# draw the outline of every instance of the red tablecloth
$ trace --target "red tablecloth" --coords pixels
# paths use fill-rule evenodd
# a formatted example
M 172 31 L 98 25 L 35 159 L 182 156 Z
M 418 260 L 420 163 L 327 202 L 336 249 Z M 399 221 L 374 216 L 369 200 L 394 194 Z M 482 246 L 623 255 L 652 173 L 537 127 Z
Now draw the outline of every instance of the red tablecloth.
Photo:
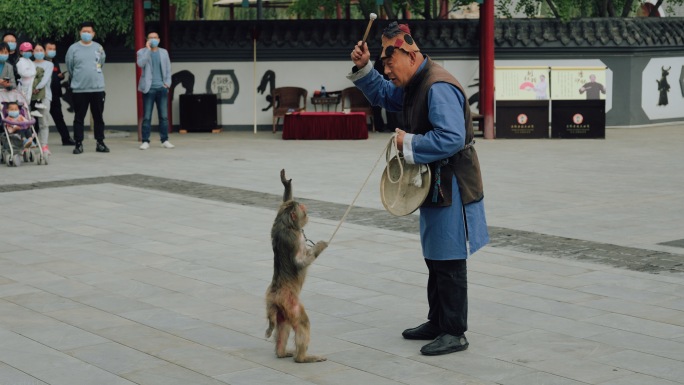
M 285 116 L 284 121 L 282 139 L 323 139 L 327 140 L 340 139 L 368 139 L 368 131 L 365 113 L 361 112 L 342 113 L 310 112 L 303 112 L 299 113 L 295 113 Z

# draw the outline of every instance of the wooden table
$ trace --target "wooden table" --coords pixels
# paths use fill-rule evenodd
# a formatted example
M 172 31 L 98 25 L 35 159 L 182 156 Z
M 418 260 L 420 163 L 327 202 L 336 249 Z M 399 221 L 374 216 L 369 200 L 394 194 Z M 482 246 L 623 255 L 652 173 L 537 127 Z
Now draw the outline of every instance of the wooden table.
M 285 115 L 284 121 L 282 138 L 286 140 L 291 139 L 335 140 L 336 139 L 368 139 L 368 130 L 365 113 L 361 112 L 342 113 L 334 112 L 301 112 Z

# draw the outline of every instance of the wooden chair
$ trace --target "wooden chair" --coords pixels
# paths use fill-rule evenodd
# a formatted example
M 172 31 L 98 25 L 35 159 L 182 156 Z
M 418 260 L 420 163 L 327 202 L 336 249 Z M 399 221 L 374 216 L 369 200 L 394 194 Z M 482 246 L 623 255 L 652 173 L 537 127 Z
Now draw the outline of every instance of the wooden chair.
M 273 133 L 276 133 L 276 127 L 279 118 L 283 118 L 288 111 L 293 112 L 306 111 L 307 94 L 307 90 L 299 87 L 280 87 L 274 89 L 272 93 L 273 109 Z
M 373 132 L 375 132 L 375 128 L 373 116 L 372 106 L 365 96 L 358 88 L 354 87 L 350 87 L 343 89 L 341 94 L 342 104 L 342 108 L 343 112 L 347 107 L 352 112 L 365 112 L 367 119 L 370 118 Z

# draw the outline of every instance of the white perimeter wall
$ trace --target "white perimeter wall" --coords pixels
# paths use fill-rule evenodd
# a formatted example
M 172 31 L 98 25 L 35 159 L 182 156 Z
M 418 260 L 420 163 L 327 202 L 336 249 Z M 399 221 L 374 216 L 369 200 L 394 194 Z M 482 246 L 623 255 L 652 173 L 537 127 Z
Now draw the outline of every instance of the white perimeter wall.
M 255 92 L 266 70 L 273 70 L 276 75 L 275 86 L 298 86 L 307 89 L 310 96 L 323 85 L 330 91 L 340 90 L 353 85 L 346 77 L 352 65 L 349 60 L 334 62 L 259 62 L 256 66 L 256 84 L 254 79 L 255 67 L 252 62 L 202 63 L 172 63 L 172 73 L 187 69 L 195 75 L 194 94 L 207 93 L 207 81 L 211 70 L 233 70 L 239 85 L 239 92 L 233 104 L 219 104 L 219 125 L 254 125 L 254 113 L 256 104 L 256 124 L 269 126 L 272 122 L 272 110 L 262 111 L 268 104 L 264 95 Z M 136 112 L 136 84 L 134 63 L 112 63 L 106 65 L 104 69 L 107 95 L 104 118 L 107 126 L 133 126 L 137 125 Z M 478 74 L 478 62 L 474 60 L 460 60 L 458 61 L 436 61 L 457 77 L 469 95 L 478 91 L 476 87 L 469 87 L 477 82 Z M 598 60 L 497 60 L 495 66 L 553 66 L 557 65 L 572 66 L 599 66 L 604 64 Z M 179 95 L 185 92 L 181 85 L 176 87 L 173 108 L 173 124 L 179 124 Z M 612 74 L 609 69 L 606 84 L 608 90 L 606 103 L 607 111 L 612 107 Z M 71 125 L 74 115 L 67 112 L 63 103 L 66 123 Z M 314 111 L 313 107 L 308 100 L 307 110 Z M 675 77 L 671 76 L 673 87 L 676 83 Z M 267 86 L 266 93 L 270 92 Z

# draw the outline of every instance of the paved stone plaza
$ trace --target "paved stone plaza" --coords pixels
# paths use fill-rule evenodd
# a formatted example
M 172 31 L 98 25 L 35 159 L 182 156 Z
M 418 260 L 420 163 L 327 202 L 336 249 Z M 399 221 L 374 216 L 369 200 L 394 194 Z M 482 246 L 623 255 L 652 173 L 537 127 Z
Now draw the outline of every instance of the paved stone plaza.
M 148 151 L 139 151 L 135 136 L 107 138 L 111 154 L 96 153 L 93 139 L 85 141 L 83 155 L 71 155 L 72 148 L 53 145 L 49 166 L 0 167 L 0 385 L 65 385 L 342 384 L 663 385 L 684 384 L 684 126 L 608 129 L 606 140 L 497 140 L 476 142 L 485 178 L 485 199 L 492 243 L 469 260 L 470 315 L 469 350 L 435 358 L 419 355 L 424 342 L 403 340 L 401 331 L 425 321 L 427 272 L 420 253 L 416 215 L 397 219 L 384 212 L 378 194 L 382 160 L 331 244 L 310 269 L 302 297 L 312 322 L 311 353 L 327 356 L 327 362 L 306 365 L 275 358 L 273 342 L 264 339 L 266 324 L 263 295 L 273 273 L 269 229 L 283 193 L 278 171 L 283 167 L 293 180 L 295 196 L 309 205 L 311 219 L 306 232 L 312 240 L 329 240 L 342 215 L 385 148 L 389 134 L 375 133 L 365 141 L 283 141 L 271 132 L 170 135 L 176 149 L 162 149 L 156 141 Z

